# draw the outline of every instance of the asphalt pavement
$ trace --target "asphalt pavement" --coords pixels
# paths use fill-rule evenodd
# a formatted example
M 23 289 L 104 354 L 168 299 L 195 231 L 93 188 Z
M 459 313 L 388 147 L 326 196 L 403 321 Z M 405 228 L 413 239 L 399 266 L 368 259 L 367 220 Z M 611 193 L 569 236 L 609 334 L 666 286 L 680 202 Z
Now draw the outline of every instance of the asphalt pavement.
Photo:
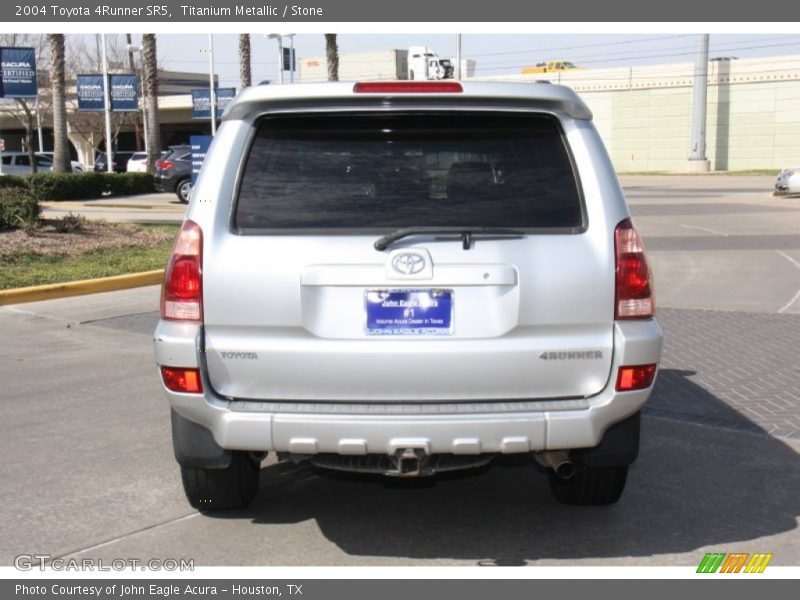
M 492 469 L 410 482 L 324 472 L 302 465 L 288 466 L 266 461 L 262 469 L 262 491 L 252 508 L 207 517 L 186 505 L 171 450 L 168 409 L 153 361 L 150 335 L 157 316 L 158 289 L 153 287 L 0 308 L 0 454 L 5 458 L 0 465 L 0 564 L 11 564 L 16 554 L 48 553 L 54 556 L 118 558 L 190 558 L 203 565 L 696 565 L 706 552 L 772 552 L 774 565 L 800 565 L 800 361 L 796 360 L 800 328 L 800 200 L 770 196 L 771 178 L 691 177 L 622 179 L 655 272 L 659 320 L 667 335 L 662 370 L 643 420 L 642 449 L 621 502 L 611 507 L 566 507 L 551 499 L 544 475 L 525 461 L 511 456 Z

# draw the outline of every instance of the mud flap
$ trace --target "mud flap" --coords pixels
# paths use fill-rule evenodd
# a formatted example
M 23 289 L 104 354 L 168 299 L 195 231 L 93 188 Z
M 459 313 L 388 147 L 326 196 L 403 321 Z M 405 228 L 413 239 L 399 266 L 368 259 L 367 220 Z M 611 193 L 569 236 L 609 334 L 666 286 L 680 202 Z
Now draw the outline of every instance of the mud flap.
M 635 461 L 638 455 L 640 431 L 640 411 L 620 422 L 613 425 L 607 429 L 600 444 L 596 447 L 570 452 L 570 457 L 577 463 L 593 467 L 608 467 L 629 465 Z
M 231 461 L 231 451 L 219 447 L 214 440 L 212 434 L 208 429 L 181 416 L 173 409 L 171 414 L 172 435 L 174 454 L 177 461 L 182 467 L 212 469 L 220 469 L 227 468 Z

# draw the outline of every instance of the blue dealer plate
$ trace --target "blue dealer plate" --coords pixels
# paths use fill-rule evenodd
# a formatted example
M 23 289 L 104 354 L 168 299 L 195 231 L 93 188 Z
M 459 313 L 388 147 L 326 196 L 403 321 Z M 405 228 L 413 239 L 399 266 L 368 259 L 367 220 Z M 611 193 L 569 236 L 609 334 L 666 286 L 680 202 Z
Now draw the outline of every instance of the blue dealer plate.
M 452 331 L 452 315 L 453 309 L 452 290 L 431 289 L 429 290 L 371 290 L 366 292 L 365 299 L 367 319 L 366 326 L 366 335 L 392 335 L 401 336 L 424 335 L 450 335 Z

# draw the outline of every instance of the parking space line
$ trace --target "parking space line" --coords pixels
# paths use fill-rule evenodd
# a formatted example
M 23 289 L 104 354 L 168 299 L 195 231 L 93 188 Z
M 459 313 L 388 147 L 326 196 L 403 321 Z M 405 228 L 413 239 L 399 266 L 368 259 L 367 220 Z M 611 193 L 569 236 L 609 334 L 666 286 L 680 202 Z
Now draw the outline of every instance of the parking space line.
M 800 289 L 798 289 L 792 299 L 786 304 L 778 310 L 779 315 L 784 312 L 790 308 L 800 297 Z M 800 262 L 783 252 L 779 250 L 775 250 L 775 252 L 790 262 L 800 271 Z
M 705 227 L 688 225 L 680 223 L 668 221 L 658 220 L 659 223 L 675 225 L 683 228 L 699 230 L 715 234 L 721 236 L 728 237 L 730 234 L 717 230 Z
M 65 558 L 71 556 L 77 556 L 85 553 L 94 550 L 108 546 L 120 541 L 130 538 L 144 532 L 158 528 L 162 526 L 176 523 L 194 518 L 201 515 L 200 511 L 192 513 L 176 518 L 139 529 L 88 547 L 63 553 L 59 556 L 53 558 L 52 560 Z

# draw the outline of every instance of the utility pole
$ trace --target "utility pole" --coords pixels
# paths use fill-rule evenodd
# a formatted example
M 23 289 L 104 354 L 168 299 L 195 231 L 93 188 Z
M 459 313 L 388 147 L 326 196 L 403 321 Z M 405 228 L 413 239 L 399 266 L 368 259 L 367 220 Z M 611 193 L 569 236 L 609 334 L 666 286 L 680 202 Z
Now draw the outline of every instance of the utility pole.
M 461 34 L 456 34 L 456 61 L 454 77 L 457 80 L 461 80 L 462 76 L 461 68 L 462 60 L 462 51 Z
M 211 131 L 213 137 L 216 133 L 216 95 L 214 75 L 214 65 L 213 34 L 209 34 L 209 64 L 210 98 L 211 124 Z
M 691 144 L 687 168 L 688 172 L 706 172 L 710 170 L 710 163 L 706 156 L 706 127 L 707 105 L 707 85 L 709 42 L 709 34 L 698 34 L 696 42 L 696 55 L 695 60 L 691 131 Z
M 105 118 L 106 144 L 106 150 L 107 172 L 113 173 L 113 145 L 111 123 L 110 91 L 109 88 L 110 84 L 109 77 L 105 34 L 101 34 L 102 67 L 103 73 L 104 106 Z
M 142 148 L 142 138 L 140 130 L 139 114 L 138 110 L 133 114 L 135 141 L 137 151 Z M 135 65 L 133 55 L 131 48 L 133 47 L 132 40 L 132 36 L 130 33 L 126 33 L 126 46 L 128 53 L 129 67 L 132 74 L 136 73 Z

